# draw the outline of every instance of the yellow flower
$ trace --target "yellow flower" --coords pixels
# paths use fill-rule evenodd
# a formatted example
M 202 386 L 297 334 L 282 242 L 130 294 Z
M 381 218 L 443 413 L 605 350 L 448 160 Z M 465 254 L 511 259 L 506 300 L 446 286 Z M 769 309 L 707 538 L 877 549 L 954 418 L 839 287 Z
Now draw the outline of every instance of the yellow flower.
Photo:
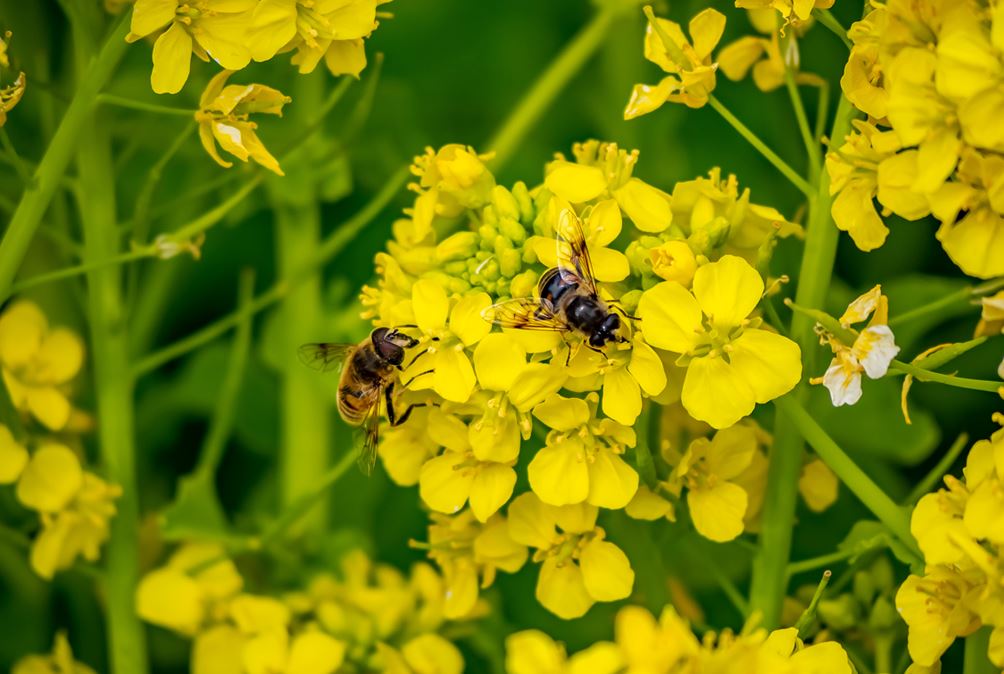
M 11 674 L 95 674 L 94 670 L 82 663 L 75 661 L 69 642 L 64 632 L 60 631 L 55 636 L 52 653 L 48 655 L 29 655 L 21 658 L 12 667 Z
M 506 660 L 505 665 L 507 674 L 614 674 L 622 669 L 623 664 L 621 656 L 616 646 L 608 642 L 599 642 L 568 657 L 562 644 L 557 643 L 546 634 L 538 630 L 526 630 L 509 635 L 505 641 Z
M 975 331 L 974 336 L 992 336 L 998 334 L 1004 334 L 1004 289 L 991 296 L 980 298 L 981 310 L 981 316 L 980 321 Z
M 624 253 L 608 247 L 620 234 L 622 227 L 621 212 L 615 199 L 605 199 L 585 209 L 581 222 L 571 206 L 559 197 L 549 200 L 547 211 L 549 216 L 546 220 L 550 227 L 545 228 L 543 236 L 531 236 L 527 241 L 540 263 L 549 268 L 557 267 L 558 263 L 554 231 L 568 231 L 566 220 L 577 221 L 582 230 L 589 250 L 595 280 L 602 282 L 616 282 L 624 280 L 630 272 L 628 261 Z
M 275 89 L 260 84 L 242 85 L 226 85 L 232 71 L 225 70 L 217 74 L 209 83 L 203 93 L 195 117 L 199 124 L 200 139 L 205 150 L 218 164 L 226 168 L 232 167 L 232 163 L 223 159 L 216 150 L 216 142 L 227 152 L 245 162 L 250 158 L 266 168 L 280 175 L 284 175 L 276 159 L 269 153 L 256 134 L 257 124 L 249 120 L 249 115 L 255 113 L 282 115 L 282 106 L 292 100 Z
M 719 260 L 701 267 L 695 273 L 692 292 L 675 282 L 663 282 L 646 291 L 639 302 L 638 310 L 645 339 L 651 346 L 681 354 L 680 364 L 688 367 L 680 400 L 692 416 L 720 429 L 728 427 L 752 412 L 756 403 L 767 402 L 790 391 L 801 377 L 800 350 L 794 342 L 778 334 L 759 328 L 760 320 L 748 318 L 763 294 L 764 284 L 758 273 L 742 258 L 726 255 Z
M 634 582 L 634 572 L 626 555 L 615 545 L 605 540 L 605 530 L 596 526 L 598 508 L 584 504 L 557 507 L 544 504 L 534 493 L 525 493 L 513 500 L 508 509 L 510 536 L 514 541 L 535 548 L 534 561 L 542 563 L 535 594 L 539 602 L 551 612 L 564 619 L 582 617 L 596 601 L 615 601 L 629 596 Z
M 880 132 L 874 124 L 855 119 L 856 132 L 847 136 L 844 143 L 827 154 L 825 163 L 830 179 L 830 194 L 835 196 L 830 211 L 838 228 L 849 233 L 856 246 L 861 250 L 868 251 L 881 247 L 889 231 L 876 211 L 873 200 L 876 196 L 887 210 L 909 220 L 916 220 L 930 213 L 927 198 L 913 189 L 918 176 L 919 150 L 909 150 L 896 153 L 902 145 L 894 131 Z
M 14 405 L 20 411 L 29 412 L 49 430 L 57 431 L 65 428 L 71 417 L 72 407 L 66 395 L 67 385 L 78 373 L 83 363 L 84 347 L 78 336 L 65 328 L 50 329 L 45 316 L 35 304 L 29 301 L 17 301 L 0 316 L 0 364 L 4 381 Z
M 243 647 L 242 660 L 246 674 L 334 674 L 345 661 L 346 644 L 315 628 L 307 628 L 292 636 L 284 625 L 274 627 L 247 640 Z
M 380 435 L 379 455 L 385 470 L 393 482 L 400 486 L 412 486 L 418 483 L 421 466 L 439 451 L 440 445 L 428 434 L 430 408 L 414 408 L 408 423 L 381 430 Z
M 719 52 L 717 61 L 722 73 L 731 80 L 738 81 L 745 78 L 751 69 L 755 85 L 763 92 L 773 91 L 784 84 L 786 72 L 790 65 L 795 71 L 794 76 L 796 83 L 817 86 L 823 82 L 817 75 L 798 72 L 798 49 L 795 36 L 791 39 L 787 56 L 788 64 L 781 52 L 780 37 L 774 12 L 770 8 L 748 9 L 750 20 L 756 30 L 768 37 L 745 36 L 726 46 Z M 804 30 L 797 29 L 809 24 L 801 24 L 795 31 L 799 36 Z
M 835 0 L 736 0 L 735 5 L 738 8 L 751 9 L 749 10 L 771 8 L 779 12 L 784 19 L 786 24 L 810 20 L 812 9 L 827 9 L 833 6 Z
M 247 45 L 246 31 L 256 0 L 137 0 L 134 7 L 127 41 L 132 42 L 167 28 L 158 36 L 153 49 L 153 69 L 151 75 L 151 86 L 155 93 L 178 93 L 188 79 L 192 53 L 205 61 L 212 59 L 228 70 L 240 70 L 247 65 L 251 57 Z
M 422 500 L 434 511 L 451 514 L 458 513 L 469 500 L 472 511 L 479 521 L 485 522 L 509 500 L 516 481 L 516 474 L 513 468 L 519 452 L 518 435 L 516 444 L 496 445 L 489 442 L 472 446 L 470 439 L 475 432 L 454 416 L 445 414 L 440 410 L 433 410 L 429 417 L 429 434 L 447 449 L 443 454 L 429 460 L 422 466 L 419 477 L 419 490 Z
M 528 555 L 527 548 L 510 538 L 508 523 L 502 515 L 495 515 L 484 523 L 479 523 L 468 508 L 453 516 L 432 513 L 429 528 L 429 557 L 435 561 L 443 573 L 444 593 L 443 615 L 451 620 L 469 616 L 475 607 L 480 589 L 488 588 L 493 584 L 498 570 L 515 574 L 524 564 Z
M 638 475 L 621 457 L 627 447 L 633 447 L 636 442 L 634 429 L 609 419 L 591 423 L 592 415 L 586 400 L 556 396 L 534 408 L 534 415 L 553 430 L 548 434 L 545 446 L 538 451 L 528 468 L 530 487 L 543 503 L 559 506 L 585 502 L 594 506 L 616 509 L 625 507 L 633 498 L 638 487 Z
M 850 102 L 873 118 L 881 119 L 887 116 L 888 94 L 885 88 L 882 68 L 880 62 L 881 49 L 880 44 L 888 34 L 888 21 L 889 15 L 884 7 L 869 12 L 863 19 L 852 24 L 847 34 L 854 44 L 840 80 L 841 88 Z
M 706 104 L 716 84 L 715 73 L 718 65 L 711 62 L 711 53 L 721 38 L 726 22 L 725 15 L 709 7 L 693 17 L 688 26 L 692 42 L 687 39 L 678 23 L 656 17 L 656 26 L 650 21 L 646 29 L 645 44 L 645 58 L 656 64 L 669 75 L 654 86 L 641 84 L 635 85 L 624 113 L 624 118 L 629 120 L 653 111 L 668 101 L 682 103 L 692 108 L 699 108 Z
M 495 185 L 494 177 L 485 164 L 494 154 L 478 154 L 472 147 L 455 144 L 446 144 L 437 151 L 428 146 L 424 155 L 416 156 L 411 167 L 411 173 L 419 178 L 419 182 L 412 187 L 420 194 L 416 200 L 413 217 L 417 231 L 417 238 L 422 240 L 430 231 L 433 217 L 453 218 L 461 214 L 464 209 L 478 209 L 489 202 Z
M 464 661 L 461 653 L 453 644 L 438 634 L 423 634 L 407 642 L 399 651 L 385 644 L 377 644 L 378 662 L 378 671 L 388 674 L 461 674 L 464 669 Z
M 721 542 L 732 540 L 743 532 L 749 494 L 735 480 L 749 467 L 757 450 L 756 430 L 751 426 L 741 424 L 718 431 L 710 441 L 704 437 L 694 440 L 676 465 L 668 481 L 671 491 L 678 494 L 684 485 L 687 489 L 687 502 L 691 518 L 698 533 L 711 540 Z
M 23 96 L 26 85 L 26 79 L 25 75 L 22 71 L 13 83 L 6 86 L 0 87 L 0 127 L 4 126 L 7 120 L 7 113 L 17 105 Z
M 980 589 L 953 567 L 936 566 L 928 568 L 924 577 L 910 575 L 896 594 L 896 606 L 899 613 L 908 626 L 908 649 L 913 662 L 926 666 L 933 666 L 957 637 L 969 635 L 979 627 L 979 619 L 970 607 Z
M 798 482 L 799 491 L 808 507 L 815 512 L 822 512 L 829 508 L 836 500 L 838 496 L 839 482 L 837 477 L 829 467 L 821 460 L 817 458 L 810 461 L 803 465 Z
M 671 240 L 653 248 L 649 252 L 652 270 L 655 275 L 667 281 L 675 281 L 685 287 L 689 287 L 697 268 L 697 262 L 693 250 L 684 240 Z
M 626 606 L 617 613 L 614 626 L 616 642 L 621 651 L 625 664 L 625 674 L 647 674 L 651 672 L 664 672 L 675 671 L 674 665 L 697 654 L 700 648 L 700 644 L 689 627 L 669 605 L 662 610 L 658 623 L 648 610 L 637 606 Z
M 208 618 L 219 615 L 226 610 L 226 602 L 238 594 L 243 586 L 243 581 L 234 564 L 226 557 L 222 547 L 212 544 L 187 543 L 173 553 L 166 565 L 147 573 L 141 580 L 137 588 L 136 609 L 140 617 L 150 623 L 190 636 L 196 633 Z
M 473 346 L 490 332 L 491 324 L 482 318 L 482 314 L 493 302 L 484 291 L 462 295 L 453 303 L 441 284 L 431 279 L 422 279 L 414 283 L 411 294 L 414 320 L 428 340 L 427 350 L 401 376 L 406 381 L 411 379 L 410 388 L 414 390 L 432 389 L 446 400 L 462 403 L 468 401 L 476 386 L 477 380 L 470 358 L 464 349 Z
M 854 405 L 862 395 L 861 374 L 865 373 L 870 379 L 879 379 L 885 376 L 889 366 L 900 350 L 896 345 L 894 335 L 888 324 L 888 300 L 881 292 L 881 286 L 877 285 L 854 300 L 840 319 L 841 325 L 846 328 L 871 316 L 868 326 L 859 332 L 854 331 L 855 337 L 853 344 L 847 345 L 831 335 L 825 336 L 835 355 L 822 378 L 814 379 L 809 383 L 821 383 L 828 389 L 834 406 Z
M 672 219 L 669 195 L 631 175 L 640 153 L 636 150 L 629 152 L 618 148 L 617 143 L 603 143 L 593 140 L 573 145 L 574 162 L 567 161 L 560 153 L 547 165 L 544 186 L 551 192 L 571 204 L 581 204 L 599 199 L 613 198 L 638 229 L 645 232 L 660 232 L 668 227 Z
M 24 445 L 15 438 L 7 426 L 0 424 L 0 485 L 14 483 L 22 474 L 29 460 L 29 454 Z

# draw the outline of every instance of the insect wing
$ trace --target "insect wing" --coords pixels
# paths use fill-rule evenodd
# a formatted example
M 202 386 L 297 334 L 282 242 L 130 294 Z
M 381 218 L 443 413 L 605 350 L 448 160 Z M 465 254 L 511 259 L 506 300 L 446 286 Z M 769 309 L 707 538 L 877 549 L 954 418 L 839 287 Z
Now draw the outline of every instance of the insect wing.
M 380 402 L 383 398 L 382 391 L 376 401 L 369 409 L 362 425 L 363 438 L 357 459 L 357 466 L 364 475 L 368 476 L 372 474 L 378 454 L 380 415 Z
M 546 301 L 533 298 L 518 298 L 495 304 L 485 310 L 482 315 L 499 327 L 532 330 L 567 331 L 570 327 L 559 317 L 555 313 Z
M 557 266 L 564 278 L 573 277 L 569 280 L 577 281 L 582 285 L 594 296 L 598 294 L 584 233 L 581 223 L 577 215 L 570 209 L 565 209 L 559 214 L 556 232 L 556 244 Z
M 330 343 L 310 343 L 299 346 L 298 351 L 298 357 L 303 364 L 319 372 L 326 372 L 340 369 L 356 345 L 352 344 Z

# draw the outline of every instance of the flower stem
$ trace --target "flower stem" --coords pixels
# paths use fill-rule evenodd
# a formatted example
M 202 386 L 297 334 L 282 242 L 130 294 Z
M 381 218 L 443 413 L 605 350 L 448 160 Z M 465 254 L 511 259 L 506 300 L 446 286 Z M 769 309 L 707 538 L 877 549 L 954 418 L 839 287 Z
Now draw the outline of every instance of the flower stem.
M 802 613 L 794 626 L 799 634 L 804 633 L 811 623 L 815 616 L 818 604 L 830 580 L 832 574 L 830 570 L 825 570 L 821 579 L 808 606 Z
M 565 47 L 536 81 L 488 142 L 488 149 L 495 152 L 494 165 L 500 166 L 506 163 L 531 127 L 550 106 L 556 97 L 602 43 L 616 17 L 630 7 L 630 3 L 609 3 L 607 7 L 596 14 L 593 18 Z
M 792 576 L 832 565 L 862 554 L 864 552 L 860 547 L 846 550 L 839 550 L 835 552 L 820 556 L 790 563 L 787 568 L 787 576 Z M 885 544 L 881 539 L 877 539 L 876 547 Z
M 826 9 L 815 9 L 811 12 L 818 19 L 820 23 L 838 37 L 845 45 L 849 49 L 853 48 L 853 44 L 847 36 L 847 31 L 833 15 L 831 11 Z
M 968 443 L 969 437 L 967 433 L 961 433 L 949 449 L 929 472 L 915 487 L 904 501 L 904 506 L 912 508 L 917 501 L 936 487 L 947 473 Z
M 106 267 L 120 265 L 151 256 L 151 251 L 147 249 L 141 249 L 126 253 L 122 253 L 105 260 L 98 260 L 77 265 L 34 276 L 15 283 L 10 287 L 8 297 L 15 295 L 37 286 L 77 276 Z M 0 302 L 7 298 L 1 297 Z
M 758 553 L 754 558 L 751 588 L 751 608 L 762 612 L 765 627 L 769 629 L 777 625 L 787 585 L 786 569 L 789 562 L 797 496 L 798 475 L 802 465 L 803 441 L 799 429 L 787 415 L 779 415 L 774 430 L 775 439 L 770 451 L 767 483 Z M 796 300 L 802 307 L 817 308 L 822 306 L 831 280 L 839 233 L 830 216 L 829 178 L 826 171 L 821 171 L 816 192 L 810 200 L 810 209 L 805 245 L 799 273 Z M 791 336 L 801 347 L 804 372 L 814 372 L 818 347 L 813 330 L 814 319 L 796 312 L 792 318 Z M 846 97 L 841 96 L 830 137 L 841 138 L 846 135 L 855 112 Z M 807 394 L 806 386 L 801 384 L 786 398 L 798 406 Z
M 654 442 L 657 452 L 661 439 L 660 433 L 661 421 L 661 407 L 650 401 L 645 401 L 642 411 L 638 418 L 636 425 L 638 429 L 636 445 L 634 451 L 636 468 L 643 483 L 651 489 L 655 489 L 657 482 L 657 477 L 653 459 L 652 448 Z
M 795 78 L 795 68 L 789 62 L 785 55 L 784 59 L 785 65 L 784 76 L 786 88 L 795 114 L 798 127 L 806 150 L 811 183 L 816 183 L 822 163 L 818 137 L 813 134 Z M 787 31 L 781 39 L 780 48 L 783 55 L 787 54 L 789 48 L 798 49 L 794 31 Z M 778 21 L 782 20 L 779 14 Z
M 80 205 L 84 242 L 84 263 L 88 265 L 89 312 L 98 416 L 98 436 L 104 470 L 109 480 L 122 488 L 105 553 L 105 589 L 108 619 L 110 671 L 116 674 L 144 674 L 147 670 L 145 635 L 134 607 L 139 571 L 139 494 L 136 479 L 132 380 L 129 374 L 127 324 L 125 320 L 120 267 L 102 263 L 120 256 L 115 228 L 115 198 L 110 143 L 106 130 L 92 118 L 90 125 L 82 125 L 77 162 L 81 180 Z
M 959 377 L 953 375 L 934 372 L 924 368 L 894 359 L 890 365 L 890 371 L 899 372 L 912 375 L 919 381 L 934 382 L 958 388 L 996 393 L 1004 386 L 1004 382 L 999 381 L 983 380 Z
M 186 109 L 144 102 L 109 94 L 100 94 L 97 98 L 97 103 L 102 104 L 160 114 L 168 115 L 193 117 L 196 112 L 194 109 Z
M 772 150 L 751 130 L 744 124 L 719 101 L 715 96 L 711 95 L 708 100 L 710 104 L 732 127 L 797 188 L 806 196 L 812 199 L 815 195 L 815 191 L 808 181 L 807 181 L 793 169 Z
M 963 674 L 997 674 L 1000 670 L 990 662 L 988 655 L 991 630 L 991 626 L 985 626 L 980 629 L 965 639 Z
M 34 175 L 32 182 L 24 192 L 0 243 L 0 296 L 8 296 L 10 288 L 34 234 L 63 176 L 87 122 L 99 91 L 107 83 L 128 45 L 124 40 L 129 28 L 129 14 L 125 13 L 80 80 L 73 98 Z
M 922 556 L 910 530 L 910 521 L 907 512 L 888 497 L 868 476 L 836 443 L 791 394 L 774 400 L 774 405 L 781 414 L 790 421 L 826 464 L 875 516 L 922 562 Z

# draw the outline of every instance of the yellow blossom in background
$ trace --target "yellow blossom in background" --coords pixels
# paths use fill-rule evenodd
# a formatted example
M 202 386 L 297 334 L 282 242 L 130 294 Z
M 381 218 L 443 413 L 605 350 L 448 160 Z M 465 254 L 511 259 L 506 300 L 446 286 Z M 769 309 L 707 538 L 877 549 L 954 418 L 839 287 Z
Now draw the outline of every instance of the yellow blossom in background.
M 558 507 L 546 505 L 534 493 L 523 493 L 511 503 L 508 510 L 509 533 L 513 540 L 535 549 L 533 560 L 541 565 L 535 596 L 545 608 L 564 619 L 580 618 L 596 601 L 615 601 L 629 596 L 634 583 L 634 572 L 627 557 L 620 548 L 606 540 L 604 530 L 596 525 L 598 508 L 584 504 Z
M 56 431 L 64 429 L 70 421 L 73 409 L 67 395 L 68 385 L 78 374 L 83 364 L 84 346 L 76 334 L 65 328 L 50 329 L 47 319 L 38 306 L 29 301 L 18 301 L 8 307 L 0 317 L 0 362 L 3 378 L 14 406 L 20 411 L 29 413 L 50 430 Z
M 526 630 L 507 636 L 505 643 L 506 660 L 505 665 L 507 674 L 614 674 L 619 671 L 623 665 L 623 660 L 615 645 L 608 642 L 599 642 L 568 657 L 562 644 L 556 642 L 546 634 L 538 630 Z
M 14 82 L 6 86 L 0 87 L 0 128 L 7 122 L 7 115 L 19 102 L 23 96 L 26 85 L 26 77 L 22 71 Z
M 489 201 L 495 182 L 494 177 L 484 164 L 493 155 L 489 154 L 478 154 L 473 148 L 455 144 L 448 144 L 436 151 L 429 147 L 424 154 L 416 157 L 411 167 L 411 173 L 419 178 L 419 182 L 413 187 L 421 195 L 415 200 L 414 215 L 415 225 L 419 232 L 417 239 L 423 239 L 435 216 L 456 217 L 466 208 L 477 208 L 484 205 Z
M 852 302 L 839 320 L 842 327 L 847 328 L 871 317 L 868 326 L 859 332 L 855 331 L 853 344 L 843 344 L 840 339 L 828 334 L 823 337 L 833 351 L 834 357 L 822 378 L 813 379 L 810 383 L 822 383 L 829 391 L 833 406 L 854 405 L 862 396 L 861 379 L 862 372 L 872 379 L 878 379 L 885 376 L 890 364 L 900 350 L 895 343 L 895 337 L 888 325 L 888 300 L 881 292 L 881 286 L 875 286 Z
M 650 249 L 649 253 L 652 270 L 655 275 L 665 280 L 678 282 L 685 287 L 689 287 L 697 268 L 697 262 L 693 251 L 687 242 L 679 240 L 672 240 Z
M 775 12 L 769 8 L 748 9 L 748 16 L 756 31 L 768 37 L 745 36 L 723 47 L 718 54 L 717 61 L 722 73 L 731 80 L 736 81 L 742 80 L 751 72 L 755 84 L 762 92 L 771 92 L 784 84 L 787 67 L 786 61 L 794 61 L 789 65 L 795 70 L 794 77 L 796 82 L 805 85 L 818 86 L 824 82 L 819 76 L 798 71 L 798 50 L 796 38 L 801 36 L 809 24 L 803 23 L 796 27 L 796 36 L 791 37 L 788 55 L 782 55 L 780 38 Z
M 188 79 L 192 54 L 205 61 L 214 60 L 226 70 L 241 70 L 252 59 L 247 44 L 246 32 L 256 0 L 136 0 L 131 18 L 130 32 L 126 39 L 131 42 L 152 34 L 159 34 L 153 47 L 151 85 L 155 93 L 178 93 Z
M 684 35 L 680 25 L 667 19 L 655 18 L 655 24 L 650 20 L 646 30 L 644 57 L 658 66 L 669 75 L 655 85 L 636 84 L 624 112 L 624 118 L 629 120 L 654 111 L 668 101 L 682 103 L 692 108 L 699 108 L 706 104 L 716 84 L 715 73 L 717 66 L 711 59 L 711 53 L 720 40 L 725 27 L 725 16 L 716 10 L 709 8 L 697 14 L 689 23 L 690 40 Z
M 764 290 L 764 284 L 758 273 L 742 258 L 726 255 L 719 260 L 699 268 L 694 276 L 692 292 L 675 282 L 663 282 L 646 291 L 639 302 L 638 310 L 646 341 L 657 348 L 681 354 L 680 364 L 687 368 L 681 399 L 684 406 L 691 415 L 717 428 L 726 428 L 752 412 L 756 403 L 767 402 L 791 390 L 801 377 L 800 349 L 793 341 L 759 327 L 760 320 L 748 318 L 759 302 Z
M 48 655 L 28 655 L 17 661 L 13 666 L 10 674 L 95 674 L 94 670 L 88 666 L 75 660 L 68 640 L 64 632 L 58 632 L 55 637 L 52 653 Z
M 195 117 L 199 124 L 200 139 L 205 150 L 218 164 L 226 168 L 232 167 L 232 163 L 223 159 L 216 150 L 217 142 L 223 150 L 245 162 L 250 158 L 278 175 L 284 175 L 277 161 L 268 151 L 258 137 L 256 132 L 257 124 L 249 120 L 249 116 L 256 113 L 282 115 L 282 107 L 292 100 L 275 89 L 260 84 L 240 85 L 226 83 L 233 72 L 225 70 L 216 75 L 209 83 L 203 93 Z
M 813 9 L 828 9 L 834 5 L 835 0 L 735 0 L 735 7 L 752 10 L 765 9 L 773 9 L 780 13 L 785 20 L 785 24 L 806 21 L 810 18 Z

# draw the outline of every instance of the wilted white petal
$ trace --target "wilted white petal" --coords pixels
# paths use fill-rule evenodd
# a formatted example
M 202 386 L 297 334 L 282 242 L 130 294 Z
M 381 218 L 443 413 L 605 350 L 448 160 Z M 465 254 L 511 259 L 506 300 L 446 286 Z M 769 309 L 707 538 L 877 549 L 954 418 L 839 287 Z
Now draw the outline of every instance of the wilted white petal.
M 853 405 L 860 399 L 862 394 L 861 383 L 861 368 L 853 355 L 849 354 L 843 357 L 834 358 L 823 377 L 823 384 L 830 391 L 831 401 L 834 406 Z
M 867 375 L 873 379 L 877 379 L 885 375 L 891 362 L 900 351 L 894 340 L 894 336 L 888 325 L 874 325 L 863 330 L 855 341 L 853 348 L 853 355 L 863 367 Z

